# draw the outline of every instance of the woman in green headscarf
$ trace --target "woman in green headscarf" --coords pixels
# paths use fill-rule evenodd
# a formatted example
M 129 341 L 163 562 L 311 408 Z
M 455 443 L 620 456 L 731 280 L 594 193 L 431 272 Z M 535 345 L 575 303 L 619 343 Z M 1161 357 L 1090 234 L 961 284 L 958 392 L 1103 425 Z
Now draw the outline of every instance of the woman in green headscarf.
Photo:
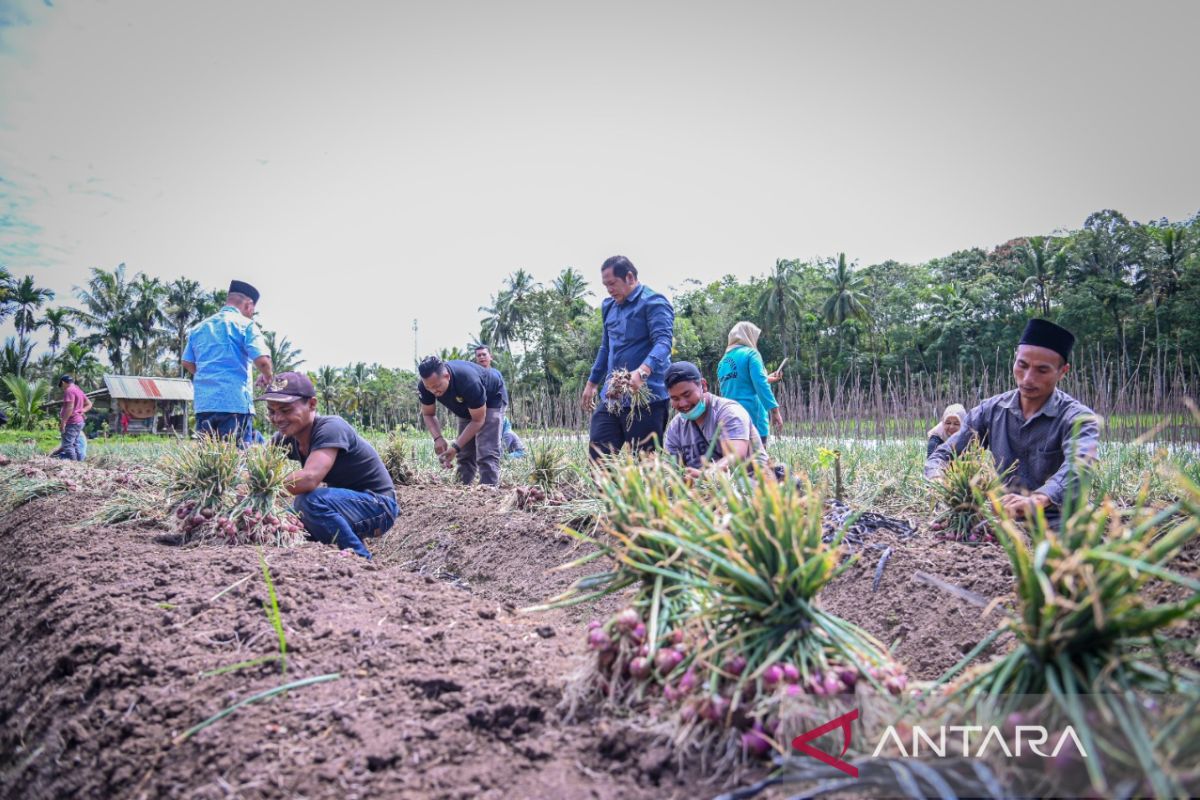
M 783 423 L 782 415 L 770 385 L 778 381 L 781 376 L 778 372 L 768 374 L 756 345 L 762 330 L 751 322 L 740 321 L 729 332 L 726 354 L 718 364 L 717 373 L 721 395 L 739 402 L 747 411 L 754 425 L 765 443 L 770 432 L 768 414 L 778 430 Z

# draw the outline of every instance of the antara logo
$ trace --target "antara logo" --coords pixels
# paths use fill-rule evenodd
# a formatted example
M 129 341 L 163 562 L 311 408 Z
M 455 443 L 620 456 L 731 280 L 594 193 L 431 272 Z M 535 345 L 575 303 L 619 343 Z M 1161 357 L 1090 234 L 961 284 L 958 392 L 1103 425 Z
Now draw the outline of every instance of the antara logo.
M 854 709 L 815 729 L 794 738 L 792 742 L 792 747 L 797 750 L 841 771 L 854 778 L 859 777 L 859 771 L 857 767 L 842 760 L 850 745 L 852 733 L 851 723 L 859 717 L 858 709 Z M 844 738 L 842 751 L 837 758 L 831 756 L 811 746 L 807 743 L 839 728 L 842 729 Z
M 1046 744 L 1050 738 L 1050 733 L 1045 727 L 1033 725 L 1017 725 L 1013 734 L 1012 747 L 999 727 L 993 726 L 941 726 L 935 730 L 937 736 L 931 736 L 923 727 L 915 726 L 911 728 L 911 750 L 906 750 L 902 739 L 894 726 L 887 726 L 872 756 L 879 756 L 889 741 L 897 748 L 903 758 L 920 758 L 922 742 L 931 754 L 940 757 L 946 757 L 948 752 L 951 757 L 983 758 L 991 746 L 997 747 L 1009 758 L 1021 758 L 1024 753 L 1023 744 L 1033 755 L 1043 758 L 1056 758 L 1070 742 L 1079 756 L 1085 759 L 1089 757 L 1072 726 L 1065 726 L 1051 752 L 1043 752 L 1039 747 Z M 972 749 L 972 741 L 978 742 L 977 748 Z M 949 745 L 947 739 L 948 732 L 950 736 Z
M 872 754 L 873 759 L 885 753 L 889 744 L 893 745 L 902 758 L 920 758 L 923 746 L 929 755 L 940 757 L 957 756 L 968 758 L 983 758 L 991 747 L 997 747 L 1009 758 L 1022 758 L 1026 747 L 1033 755 L 1044 758 L 1056 758 L 1069 744 L 1081 758 L 1089 758 L 1088 754 L 1072 726 L 1064 727 L 1052 750 L 1045 752 L 1040 748 L 1050 740 L 1050 733 L 1045 727 L 1033 725 L 1017 725 L 1011 743 L 997 726 L 940 726 L 933 735 L 920 726 L 911 727 L 911 747 L 907 749 L 895 725 L 889 725 L 882 734 Z M 843 760 L 852 740 L 852 723 L 859 718 L 859 711 L 855 709 L 793 739 L 791 747 L 855 778 L 859 776 L 859 768 Z M 843 731 L 843 749 L 836 758 L 813 747 L 810 742 L 838 729 Z M 954 744 L 960 745 L 955 752 Z

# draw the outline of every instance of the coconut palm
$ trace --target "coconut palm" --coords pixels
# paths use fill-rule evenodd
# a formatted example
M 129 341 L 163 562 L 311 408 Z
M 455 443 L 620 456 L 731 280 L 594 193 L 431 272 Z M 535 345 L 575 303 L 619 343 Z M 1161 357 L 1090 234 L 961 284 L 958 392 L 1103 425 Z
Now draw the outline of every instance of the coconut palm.
M 825 324 L 836 328 L 838 339 L 838 356 L 840 357 L 844 341 L 844 323 L 851 318 L 870 323 L 871 319 L 869 311 L 864 279 L 853 272 L 846 262 L 845 253 L 839 253 L 832 272 L 827 278 L 824 289 L 828 294 L 820 312 Z
M 17 375 L 3 375 L 3 383 L 9 398 L 4 404 L 5 410 L 9 418 L 9 425 L 14 428 L 28 430 L 35 430 L 39 422 L 47 415 L 44 408 L 49 392 L 48 386 L 44 381 L 29 382 Z
M 287 337 L 278 338 L 275 331 L 264 331 L 263 336 L 268 348 L 273 368 L 276 373 L 296 371 L 299 366 L 306 361 L 300 357 L 303 351 L 299 349 L 293 349 L 292 345 Z
M 41 325 L 49 331 L 49 338 L 48 342 L 52 357 L 57 358 L 58 348 L 63 344 L 64 336 L 68 339 L 76 334 L 76 328 L 71 322 L 73 315 L 71 309 L 61 307 L 48 309 L 43 318 Z
M 0 266 L 0 323 L 13 313 L 14 309 L 12 304 L 13 280 L 11 273 L 4 266 Z
M 585 298 L 592 294 L 583 275 L 573 268 L 568 266 L 554 280 L 552 286 L 552 292 L 556 300 L 562 304 L 568 319 L 573 319 L 588 310 Z
M 15 375 L 23 374 L 29 363 L 33 348 L 32 343 L 12 337 L 8 337 L 0 354 L 0 373 Z
M 138 272 L 131 284 L 133 301 L 128 311 L 128 327 L 130 331 L 130 345 L 129 360 L 131 372 L 146 374 L 157 361 L 161 342 L 165 332 L 163 326 L 166 321 L 162 308 L 166 291 L 161 281 Z
M 73 309 L 73 316 L 94 331 L 83 340 L 86 347 L 103 347 L 107 353 L 111 368 L 118 373 L 123 372 L 125 348 L 134 335 L 132 323 L 128 310 L 133 304 L 135 299 L 133 291 L 126 279 L 124 263 L 111 272 L 98 268 L 93 268 L 86 288 L 76 288 L 76 293 L 83 307 L 79 309 Z
M 334 413 L 335 404 L 340 388 L 340 377 L 337 369 L 331 366 L 321 366 L 316 374 L 314 383 L 321 401 L 321 412 L 327 414 Z
M 1021 274 L 1024 278 L 1023 286 L 1026 290 L 1033 289 L 1043 316 L 1050 316 L 1049 298 L 1049 287 L 1055 277 L 1056 262 L 1046 246 L 1046 236 L 1033 236 L 1021 247 Z M 1061 259 L 1057 263 L 1061 265 Z
M 177 364 L 178 374 L 183 376 L 182 357 L 191 328 L 205 317 L 204 313 L 209 305 L 210 295 L 202 289 L 199 282 L 185 278 L 180 278 L 167 284 L 164 297 L 164 319 Z
M 503 349 L 510 349 L 512 344 L 518 333 L 517 321 L 513 311 L 511 297 L 508 292 L 502 291 L 497 295 L 493 296 L 491 306 L 481 306 L 478 310 L 486 315 L 481 322 L 481 339 Z
M 79 342 L 69 342 L 57 359 L 57 365 L 62 373 L 72 375 L 78 385 L 93 385 L 98 383 L 103 370 L 99 361 L 89 349 Z
M 787 331 L 796 327 L 803 312 L 803 294 L 795 279 L 796 262 L 778 258 L 755 301 L 756 314 L 766 329 L 777 332 L 782 352 L 787 352 Z
M 36 286 L 32 276 L 27 275 L 14 285 L 10 297 L 10 301 L 15 309 L 14 322 L 20 340 L 27 340 L 29 333 L 41 326 L 42 322 L 38 317 L 37 311 L 45 302 L 54 298 L 55 294 L 52 290 Z
M 864 281 L 848 267 L 844 253 L 839 253 L 832 273 L 828 276 L 825 288 L 829 293 L 821 311 L 822 317 L 828 326 L 841 326 L 847 320 L 852 318 L 867 321 L 871 318 L 867 304 L 868 299 L 864 291 Z

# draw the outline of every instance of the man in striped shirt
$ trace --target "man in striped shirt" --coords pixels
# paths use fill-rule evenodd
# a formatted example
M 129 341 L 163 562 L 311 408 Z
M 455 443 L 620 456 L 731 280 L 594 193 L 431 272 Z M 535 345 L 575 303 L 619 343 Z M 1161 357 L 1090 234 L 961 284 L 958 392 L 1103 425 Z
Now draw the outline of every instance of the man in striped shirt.
M 1078 489 L 1080 472 L 1096 458 L 1099 433 L 1098 416 L 1089 408 L 1056 387 L 1067 373 L 1074 336 L 1068 331 L 1046 320 L 1034 319 L 1028 323 L 1014 356 L 1013 375 L 1018 388 L 985 400 L 969 412 L 958 433 L 939 446 L 926 461 L 924 477 L 938 479 L 952 458 L 977 437 L 991 452 L 1001 473 L 1016 464 L 1007 481 L 1007 493 L 1000 499 L 1007 513 L 1016 520 L 1034 515 L 1036 508 L 1042 508 L 1049 524 L 1057 526 L 1066 497 Z

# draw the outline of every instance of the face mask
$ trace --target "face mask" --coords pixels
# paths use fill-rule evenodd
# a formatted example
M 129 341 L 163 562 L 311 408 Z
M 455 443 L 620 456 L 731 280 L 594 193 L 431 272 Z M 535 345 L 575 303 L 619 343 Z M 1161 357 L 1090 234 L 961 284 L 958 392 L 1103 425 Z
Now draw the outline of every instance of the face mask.
M 706 401 L 703 399 L 698 403 L 689 411 L 680 411 L 679 414 L 689 421 L 695 421 L 702 417 L 706 411 Z

